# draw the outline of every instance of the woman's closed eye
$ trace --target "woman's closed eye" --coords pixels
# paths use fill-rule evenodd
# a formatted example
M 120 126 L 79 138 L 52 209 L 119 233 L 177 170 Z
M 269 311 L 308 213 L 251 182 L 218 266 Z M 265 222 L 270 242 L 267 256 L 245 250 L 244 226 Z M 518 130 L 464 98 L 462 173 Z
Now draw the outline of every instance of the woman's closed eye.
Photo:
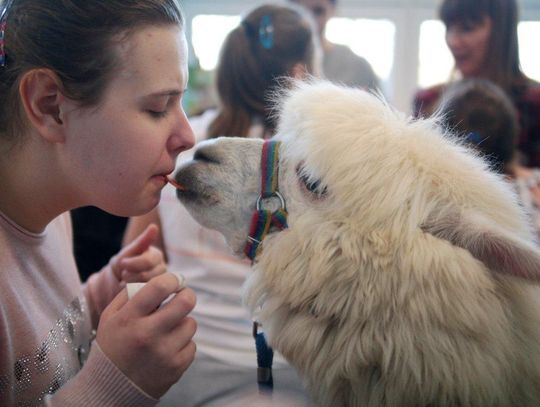
M 157 119 L 165 117 L 168 111 L 166 110 L 159 111 L 155 110 L 147 110 L 147 113 L 153 118 Z
M 157 100 L 152 103 L 147 104 L 144 108 L 145 112 L 149 115 L 154 119 L 164 118 L 167 114 L 169 109 L 169 102 L 168 98 L 164 100 Z
M 159 119 L 163 118 L 173 109 L 177 106 L 181 106 L 181 99 L 180 95 L 175 95 L 167 97 L 165 103 L 159 103 L 155 104 L 145 111 L 154 119 Z

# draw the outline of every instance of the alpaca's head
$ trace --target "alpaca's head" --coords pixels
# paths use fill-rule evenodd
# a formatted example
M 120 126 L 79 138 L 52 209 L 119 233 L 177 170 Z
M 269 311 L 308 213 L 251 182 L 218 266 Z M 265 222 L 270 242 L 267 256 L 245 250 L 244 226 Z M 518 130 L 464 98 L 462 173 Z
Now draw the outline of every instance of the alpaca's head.
M 416 181 L 415 174 L 408 174 L 408 179 L 402 179 L 404 162 L 407 158 L 403 149 L 408 133 L 415 133 L 408 121 L 384 105 L 379 98 L 359 90 L 345 89 L 324 83 L 312 86 L 301 84 L 291 92 L 283 94 L 283 102 L 278 105 L 280 124 L 275 140 L 281 141 L 279 169 L 279 190 L 285 198 L 291 227 L 300 218 L 308 216 L 313 224 L 336 222 L 355 223 L 360 219 L 367 230 L 372 229 L 372 225 L 388 221 L 389 217 L 401 211 L 401 203 L 407 201 L 414 192 L 405 185 Z M 261 191 L 261 152 L 264 141 L 256 139 L 221 138 L 199 143 L 193 160 L 180 169 L 175 178 L 188 189 L 177 196 L 201 224 L 222 232 L 235 252 L 242 254 L 255 204 Z M 431 137 L 429 124 L 421 124 L 418 128 L 424 138 Z M 263 202 L 273 209 L 280 204 L 277 198 Z
M 481 160 L 442 131 L 435 120 L 413 120 L 391 109 L 378 97 L 358 89 L 348 89 L 324 82 L 300 84 L 282 94 L 278 108 L 279 124 L 276 139 L 280 141 L 279 190 L 286 203 L 289 229 L 266 236 L 252 276 L 246 286 L 246 302 L 253 311 L 258 311 L 271 341 L 295 366 L 308 375 L 312 388 L 334 377 L 331 390 L 324 386 L 318 398 L 339 399 L 340 392 L 350 397 L 349 377 L 365 377 L 368 381 L 386 374 L 398 375 L 416 368 L 419 360 L 428 360 L 408 335 L 440 335 L 443 342 L 448 332 L 459 332 L 464 335 L 505 335 L 504 314 L 487 318 L 471 314 L 470 308 L 479 301 L 499 310 L 492 274 L 498 272 L 539 280 L 539 256 L 524 217 L 510 187 Z M 175 179 L 187 188 L 177 195 L 198 222 L 223 233 L 235 253 L 242 254 L 261 187 L 261 163 L 262 139 L 221 138 L 199 144 L 193 160 L 180 167 Z M 421 366 L 402 385 L 404 394 L 419 395 L 432 366 Z M 441 356 L 435 344 L 425 342 L 423 352 Z M 449 369 L 454 361 L 440 361 L 433 369 Z M 276 209 L 280 200 L 272 199 L 264 205 Z M 324 352 L 325 358 L 313 359 L 313 352 Z M 398 347 L 395 337 L 403 337 Z

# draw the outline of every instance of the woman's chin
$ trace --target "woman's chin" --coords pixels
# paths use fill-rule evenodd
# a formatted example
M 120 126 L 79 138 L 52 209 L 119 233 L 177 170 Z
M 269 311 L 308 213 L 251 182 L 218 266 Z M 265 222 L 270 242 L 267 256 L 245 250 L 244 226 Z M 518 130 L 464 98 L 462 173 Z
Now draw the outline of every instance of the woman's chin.
M 466 63 L 462 63 L 464 64 L 457 64 L 456 66 L 458 70 L 463 78 L 474 78 L 481 77 L 482 75 L 482 70 L 472 64 Z
M 144 215 L 153 209 L 157 206 L 160 200 L 160 196 L 158 193 L 156 196 L 148 197 L 136 203 L 134 201 L 132 205 L 126 205 L 124 204 L 107 207 L 100 207 L 105 211 L 111 214 L 122 217 L 128 217 Z
M 138 208 L 138 212 L 140 212 L 136 215 L 132 215 L 130 216 L 135 216 L 142 215 L 150 211 L 155 208 L 159 204 L 160 198 L 160 194 L 158 194 L 158 195 L 148 200 Z

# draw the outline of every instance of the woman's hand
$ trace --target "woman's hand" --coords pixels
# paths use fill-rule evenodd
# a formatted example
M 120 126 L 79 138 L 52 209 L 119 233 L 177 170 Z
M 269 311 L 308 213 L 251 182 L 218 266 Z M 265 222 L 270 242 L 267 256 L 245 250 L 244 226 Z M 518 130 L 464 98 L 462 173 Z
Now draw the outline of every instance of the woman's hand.
M 132 298 L 128 299 L 127 290 L 122 290 L 104 311 L 100 319 L 96 340 L 102 350 L 117 367 L 137 385 L 154 398 L 160 398 L 181 376 L 193 360 L 196 348 L 192 338 L 196 330 L 196 322 L 188 316 L 196 302 L 194 291 L 188 288 L 183 289 L 177 277 L 170 273 L 165 273 L 153 279 L 138 291 Z M 175 293 L 170 301 L 160 307 L 164 300 Z
M 162 251 L 152 245 L 158 237 L 159 233 L 159 229 L 157 225 L 151 224 L 134 240 L 112 257 L 109 264 L 114 274 L 120 283 L 122 288 L 126 283 L 137 282 L 147 282 L 152 278 L 166 272 L 167 268 Z

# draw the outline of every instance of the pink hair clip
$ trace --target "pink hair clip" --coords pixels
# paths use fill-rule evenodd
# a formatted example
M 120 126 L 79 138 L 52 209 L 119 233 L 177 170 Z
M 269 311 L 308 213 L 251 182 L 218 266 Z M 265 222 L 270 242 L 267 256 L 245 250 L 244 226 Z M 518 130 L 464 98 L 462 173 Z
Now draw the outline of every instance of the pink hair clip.
M 0 67 L 4 67 L 6 64 L 5 41 L 5 34 L 7 19 L 8 10 L 9 10 L 14 0 L 8 0 L 5 5 L 1 12 L 0 17 Z

